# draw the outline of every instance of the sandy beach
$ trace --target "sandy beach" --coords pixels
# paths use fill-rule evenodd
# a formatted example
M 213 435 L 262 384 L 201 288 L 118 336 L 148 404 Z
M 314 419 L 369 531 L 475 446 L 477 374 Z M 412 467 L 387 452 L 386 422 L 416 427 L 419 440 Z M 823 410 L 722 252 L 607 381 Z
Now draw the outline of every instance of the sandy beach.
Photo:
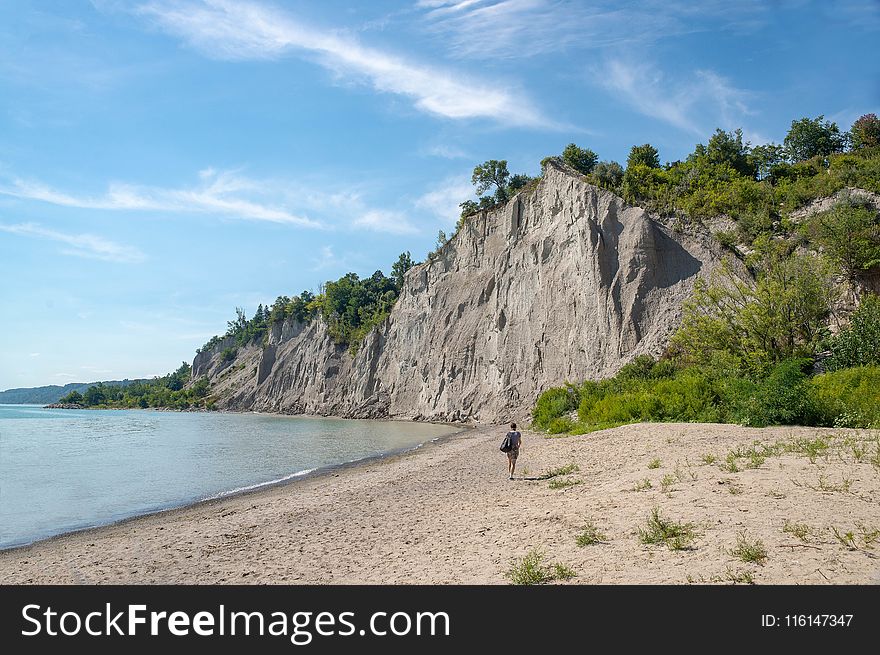
M 610 583 L 831 584 L 880 582 L 880 435 L 875 431 L 783 427 L 758 429 L 712 424 L 640 424 L 579 436 L 552 438 L 526 432 L 515 481 L 507 480 L 505 456 L 498 451 L 504 426 L 469 430 L 406 454 L 338 470 L 252 493 L 153 515 L 0 553 L 0 583 L 123 584 L 182 583 L 442 583 L 506 584 L 512 559 L 538 548 L 549 562 L 565 563 L 577 575 L 564 584 Z M 656 507 L 664 518 L 690 525 L 694 538 L 683 550 L 642 543 L 639 535 Z M 746 562 L 736 552 L 738 541 L 762 545 L 767 557 Z M 589 520 L 603 534 L 600 543 L 580 547 L 575 540 Z M 578 470 L 547 478 L 554 469 L 572 465 Z

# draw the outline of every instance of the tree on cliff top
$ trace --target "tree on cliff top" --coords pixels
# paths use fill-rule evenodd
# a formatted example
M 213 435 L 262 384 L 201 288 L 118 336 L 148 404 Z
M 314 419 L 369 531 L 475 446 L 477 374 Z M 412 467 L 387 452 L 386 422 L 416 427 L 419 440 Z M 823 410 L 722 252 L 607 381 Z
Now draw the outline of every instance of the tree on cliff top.
M 570 143 L 563 151 L 562 158 L 565 163 L 579 172 L 586 175 L 592 172 L 598 161 L 598 155 L 590 149 L 578 147 L 575 143 Z
M 846 145 L 848 135 L 841 133 L 836 123 L 824 120 L 824 115 L 820 115 L 814 119 L 804 118 L 792 121 L 790 129 L 784 140 L 784 145 L 791 161 L 795 162 L 804 161 L 816 156 L 824 156 L 843 151 Z
M 627 169 L 639 165 L 643 165 L 649 168 L 660 168 L 659 157 L 659 153 L 657 149 L 650 144 L 642 144 L 644 145 L 632 147 L 627 160 Z
M 472 182 L 476 187 L 477 194 L 482 194 L 494 186 L 495 188 L 495 196 L 498 202 L 505 202 L 508 198 L 508 192 L 507 188 L 510 176 L 507 166 L 507 160 L 488 160 L 482 164 L 478 165 L 473 169 Z

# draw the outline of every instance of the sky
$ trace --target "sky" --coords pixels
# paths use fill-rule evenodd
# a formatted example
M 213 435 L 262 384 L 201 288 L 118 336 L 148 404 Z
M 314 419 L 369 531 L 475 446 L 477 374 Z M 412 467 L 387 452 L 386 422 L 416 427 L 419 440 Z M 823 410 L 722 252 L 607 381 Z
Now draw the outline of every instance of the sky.
M 718 129 L 741 129 L 752 144 L 782 141 L 793 119 L 823 115 L 846 129 L 863 113 L 880 113 L 879 0 L 826 2 L 507 0 L 298 1 L 230 0 L 9 0 L 0 9 L 0 389 L 162 375 L 193 358 L 195 349 L 224 329 L 239 305 L 251 316 L 258 304 L 312 289 L 352 271 L 364 277 L 389 268 L 403 250 L 420 260 L 434 247 L 438 230 L 452 230 L 460 202 L 473 197 L 472 168 L 487 159 L 506 159 L 512 172 L 539 174 L 539 161 L 573 142 L 623 164 L 632 145 L 651 142 L 664 162 L 681 159 Z

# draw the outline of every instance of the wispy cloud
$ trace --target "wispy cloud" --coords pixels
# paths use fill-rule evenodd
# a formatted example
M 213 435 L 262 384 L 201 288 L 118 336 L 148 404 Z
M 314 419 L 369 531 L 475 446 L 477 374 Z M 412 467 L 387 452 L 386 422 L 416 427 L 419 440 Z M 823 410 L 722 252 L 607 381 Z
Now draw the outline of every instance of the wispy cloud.
M 166 212 L 195 212 L 216 214 L 250 220 L 284 223 L 314 228 L 322 227 L 320 222 L 292 213 L 289 209 L 266 202 L 264 198 L 275 191 L 272 185 L 261 183 L 231 172 L 217 172 L 211 168 L 200 172 L 199 184 L 189 188 L 174 189 L 115 183 L 110 185 L 106 193 L 99 196 L 79 196 L 59 191 L 37 181 L 14 178 L 0 188 L 0 194 L 25 199 L 41 201 L 61 206 L 100 210 L 148 210 Z
M 426 155 L 438 157 L 446 159 L 463 159 L 469 157 L 468 153 L 456 146 L 444 143 L 442 144 L 435 144 L 423 149 L 421 152 Z
M 591 72 L 591 78 L 598 80 L 598 84 L 636 111 L 697 135 L 704 135 L 708 129 L 718 126 L 728 128 L 739 127 L 738 121 L 754 113 L 746 103 L 751 93 L 735 87 L 727 80 L 714 72 L 706 70 L 698 70 L 687 80 L 670 79 L 657 68 L 646 64 L 630 64 L 620 60 L 610 60 L 604 68 Z M 716 122 L 710 126 L 706 124 L 707 120 Z
M 99 236 L 88 234 L 70 234 L 44 228 L 34 223 L 21 223 L 17 224 L 0 224 L 0 231 L 21 236 L 59 242 L 66 245 L 61 251 L 61 254 L 120 263 L 136 263 L 143 262 L 146 258 L 145 254 L 136 248 L 114 242 Z
M 767 9 L 757 0 L 735 3 L 713 0 L 698 3 L 651 0 L 623 3 L 605 0 L 419 0 L 414 7 L 423 12 L 421 17 L 428 30 L 443 38 L 452 55 L 463 57 L 484 57 L 519 58 L 572 49 L 593 49 L 624 45 L 630 43 L 643 46 L 662 39 L 710 29 L 752 30 L 762 26 Z
M 454 224 L 461 214 L 460 203 L 474 196 L 474 186 L 469 180 L 469 176 L 462 175 L 461 177 L 450 177 L 443 181 L 435 188 L 416 199 L 414 203 L 415 207 L 423 211 L 427 211 L 446 224 Z
M 402 212 L 383 210 L 371 210 L 364 213 L 353 221 L 353 225 L 358 228 L 362 228 L 374 231 L 400 235 L 407 234 L 414 234 L 419 231 Z
M 496 79 L 490 84 L 459 73 L 416 62 L 410 57 L 394 54 L 360 44 L 354 37 L 335 31 L 321 30 L 301 23 L 288 13 L 256 2 L 234 2 L 227 0 L 191 0 L 184 2 L 158 0 L 138 6 L 136 13 L 153 20 L 160 28 L 180 38 L 211 58 L 234 60 L 277 59 L 293 54 L 307 55 L 324 67 L 345 78 L 363 81 L 378 91 L 409 97 L 418 110 L 449 119 L 466 119 L 483 118 L 511 125 L 546 126 L 551 125 L 522 93 L 512 88 L 504 88 Z

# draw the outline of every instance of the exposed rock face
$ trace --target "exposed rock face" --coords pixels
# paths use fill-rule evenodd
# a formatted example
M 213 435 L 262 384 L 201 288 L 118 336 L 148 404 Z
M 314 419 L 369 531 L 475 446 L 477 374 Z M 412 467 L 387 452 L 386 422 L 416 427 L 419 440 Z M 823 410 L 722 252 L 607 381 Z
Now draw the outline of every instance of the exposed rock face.
M 525 416 L 542 390 L 569 381 L 609 376 L 638 354 L 660 354 L 680 320 L 682 305 L 691 294 L 697 275 L 708 273 L 722 258 L 710 236 L 676 231 L 613 194 L 590 185 L 571 172 L 550 164 L 535 191 L 518 195 L 501 209 L 470 217 L 457 236 L 436 255 L 407 274 L 402 293 L 389 318 L 365 338 L 354 358 L 331 341 L 323 322 L 275 324 L 266 347 L 251 346 L 241 350 L 224 375 L 218 360 L 224 344 L 195 358 L 193 375 L 209 374 L 221 407 L 280 412 L 487 422 Z

